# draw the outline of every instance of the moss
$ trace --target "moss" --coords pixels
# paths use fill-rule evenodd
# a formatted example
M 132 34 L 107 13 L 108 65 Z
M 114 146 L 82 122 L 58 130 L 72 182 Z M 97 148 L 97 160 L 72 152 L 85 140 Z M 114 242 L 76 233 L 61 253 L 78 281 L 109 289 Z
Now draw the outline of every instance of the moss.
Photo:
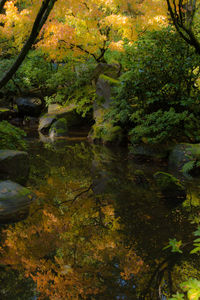
M 7 108 L 0 108 L 0 112 L 6 112 L 11 111 Z
M 119 126 L 113 126 L 111 123 L 107 122 L 106 124 L 106 122 L 102 124 L 96 124 L 93 126 L 92 137 L 93 140 L 100 140 L 104 143 L 111 143 L 115 142 L 117 143 L 121 142 L 123 136 L 121 127 Z
M 116 85 L 120 85 L 120 81 L 106 75 L 102 74 L 98 77 L 101 79 L 102 79 L 107 82 L 112 86 Z
M 51 127 L 51 129 L 56 129 L 56 130 L 60 129 L 64 129 L 67 128 L 67 122 L 65 118 L 60 118 L 62 119 L 59 119 L 54 123 L 53 124 Z
M 188 148 L 186 148 L 186 151 L 191 152 L 192 156 L 193 156 L 197 159 L 200 159 L 200 144 L 194 144 L 194 145 L 192 144 L 188 144 Z
M 29 190 L 26 188 L 21 188 L 18 193 L 18 194 L 22 196 L 26 196 L 30 194 L 31 196 L 30 190 Z
M 113 126 L 115 127 L 108 128 L 105 134 L 102 135 L 102 137 L 103 141 L 108 142 L 120 141 L 119 142 L 122 140 L 122 130 L 120 126 Z
M 50 129 L 50 135 L 57 136 L 57 137 L 61 136 L 65 136 L 69 133 L 68 132 L 67 122 L 65 118 L 60 118 L 62 119 L 58 119 L 56 122 L 55 121 L 52 125 Z

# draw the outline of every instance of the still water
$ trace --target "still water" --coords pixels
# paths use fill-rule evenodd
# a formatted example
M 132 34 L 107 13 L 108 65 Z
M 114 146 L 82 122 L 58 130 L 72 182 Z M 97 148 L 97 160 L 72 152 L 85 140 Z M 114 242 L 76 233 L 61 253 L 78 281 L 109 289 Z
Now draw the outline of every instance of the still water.
M 91 145 L 84 139 L 66 139 L 51 143 L 34 140 L 30 141 L 29 153 L 31 161 L 31 170 L 28 185 L 37 195 L 37 200 L 31 205 L 29 218 L 15 224 L 3 226 L 1 234 L 0 299 L 6 300 L 53 299 L 110 299 L 168 299 L 171 292 L 177 291 L 180 283 L 190 277 L 200 278 L 198 256 L 187 255 L 187 249 L 191 244 L 192 232 L 196 227 L 190 224 L 189 219 L 198 219 L 199 191 L 199 181 L 188 181 L 188 199 L 181 205 L 175 205 L 167 203 L 161 197 L 153 179 L 153 174 L 157 171 L 166 170 L 166 165 L 162 162 L 138 161 L 131 156 L 125 148 L 109 148 L 99 145 Z M 175 254 L 163 249 L 168 243 L 170 237 L 182 241 L 186 245 L 184 254 Z

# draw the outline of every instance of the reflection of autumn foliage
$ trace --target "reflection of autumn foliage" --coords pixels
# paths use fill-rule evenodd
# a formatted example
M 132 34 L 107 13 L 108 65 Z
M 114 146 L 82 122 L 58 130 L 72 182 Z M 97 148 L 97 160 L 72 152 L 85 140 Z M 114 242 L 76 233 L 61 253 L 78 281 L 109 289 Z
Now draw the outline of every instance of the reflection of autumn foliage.
M 78 186 L 78 183 L 64 183 L 61 179 L 54 181 L 50 178 L 47 185 L 42 187 L 38 192 L 38 197 L 42 200 L 32 207 L 30 217 L 25 221 L 10 227 L 4 231 L 4 246 L 1 250 L 2 255 L 1 264 L 8 264 L 17 269 L 22 269 L 27 277 L 32 277 L 36 284 L 42 298 L 47 296 L 51 299 L 85 299 L 89 295 L 93 295 L 103 293 L 108 286 L 113 287 L 117 286 L 120 280 L 133 280 L 133 276 L 141 272 L 143 266 L 143 262 L 136 254 L 133 248 L 124 246 L 123 235 L 120 231 L 119 219 L 115 217 L 112 204 L 107 199 L 95 196 L 91 190 L 87 193 L 81 193 L 86 188 Z M 80 192 L 80 197 L 74 198 Z M 76 193 L 71 191 L 76 189 Z M 44 201 L 44 205 L 40 203 Z

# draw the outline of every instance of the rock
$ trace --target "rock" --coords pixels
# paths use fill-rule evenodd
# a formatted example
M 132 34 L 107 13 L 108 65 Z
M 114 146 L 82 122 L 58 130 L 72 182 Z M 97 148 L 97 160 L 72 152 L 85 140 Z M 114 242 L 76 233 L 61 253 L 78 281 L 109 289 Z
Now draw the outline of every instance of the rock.
M 24 126 L 30 129 L 34 129 L 33 130 L 38 128 L 38 118 L 34 117 L 29 117 L 29 116 L 23 119 L 23 126 Z
M 40 98 L 32 97 L 20 97 L 15 100 L 18 108 L 19 116 L 22 117 L 27 116 L 38 117 L 41 113 L 43 109 L 43 103 L 41 99 Z
M 51 104 L 48 109 L 48 113 L 41 117 L 39 123 L 39 131 L 40 131 L 44 134 L 48 134 L 51 126 L 55 121 L 60 119 L 63 118 L 67 121 L 67 126 L 69 129 L 78 127 L 77 126 L 85 125 L 85 119 L 80 116 L 76 111 L 74 105 L 70 105 L 66 107 L 62 107 L 57 104 Z
M 17 116 L 17 112 L 8 108 L 0 108 L 0 121 L 6 120 L 10 120 L 11 118 L 15 118 Z
M 49 130 L 52 124 L 57 120 L 56 115 L 50 114 L 46 114 L 42 116 L 39 120 L 39 125 L 38 130 L 44 134 L 48 134 L 49 132 Z
M 119 126 L 115 126 L 109 121 L 101 122 L 101 120 L 99 121 L 97 117 L 96 122 L 93 126 L 91 131 L 89 134 L 88 139 L 93 142 L 95 143 L 99 143 L 100 142 L 106 145 L 117 144 L 117 145 L 122 143 L 123 139 L 124 139 L 123 132 L 122 128 Z
M 107 76 L 111 77 L 115 79 L 119 77 L 120 76 L 121 66 L 119 64 L 115 64 L 99 63 L 94 70 L 93 75 L 93 81 L 95 85 L 100 75 L 103 74 Z
M 16 183 L 9 180 L 5 181 L 0 182 L 0 223 L 4 223 L 18 221 L 23 219 L 28 216 L 29 208 L 30 203 L 34 200 L 35 196 L 30 190 Z
M 18 127 L 23 125 L 23 118 L 13 118 L 15 119 L 11 119 L 10 122 L 13 126 L 17 126 Z
M 104 144 L 120 144 L 124 140 L 123 131 L 121 127 L 113 124 L 112 120 L 107 119 L 106 116 L 110 109 L 113 99 L 114 93 L 112 87 L 120 84 L 120 81 L 116 79 L 119 75 L 119 65 L 112 65 L 101 63 L 96 67 L 94 72 L 94 76 L 96 87 L 97 100 L 94 101 L 93 110 L 93 118 L 95 122 L 88 136 L 88 139 L 93 142 L 101 142 Z
M 56 103 L 52 103 L 54 104 L 49 104 L 48 109 L 48 114 L 54 114 L 55 112 L 55 114 L 59 112 L 62 107 L 62 106 Z
M 168 173 L 162 172 L 156 172 L 154 175 L 154 176 L 156 183 L 156 184 L 162 195 L 164 199 L 170 202 L 177 203 L 177 202 L 181 202 L 185 200 L 187 195 L 186 193 L 186 189 L 185 188 L 177 178 Z
M 179 172 L 186 173 L 186 169 L 188 169 L 188 172 L 191 173 L 196 174 L 194 173 L 199 173 L 199 169 L 198 162 L 200 162 L 200 144 L 192 144 L 187 143 L 183 144 L 179 144 L 174 147 L 170 153 L 169 158 L 169 168 L 174 171 L 174 170 Z
M 67 122 L 65 118 L 61 118 L 54 122 L 50 129 L 49 134 L 50 134 L 50 138 L 61 137 L 68 136 L 68 131 Z
M 6 150 L 0 150 L 0 179 L 5 180 L 9 179 L 17 182 L 21 184 L 23 184 L 27 181 L 29 172 L 29 162 L 28 155 L 27 153 L 22 151 Z

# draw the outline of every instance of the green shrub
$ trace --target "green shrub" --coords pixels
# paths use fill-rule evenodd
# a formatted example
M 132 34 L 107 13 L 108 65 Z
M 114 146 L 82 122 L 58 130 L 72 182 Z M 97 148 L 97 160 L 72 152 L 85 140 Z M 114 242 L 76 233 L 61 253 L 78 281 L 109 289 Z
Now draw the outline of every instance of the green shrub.
M 2 121 L 1 123 L 0 121 L 0 149 L 23 150 L 27 149 L 26 148 L 26 143 L 24 139 L 23 139 L 26 135 L 26 133 L 22 130 L 10 124 L 6 121 Z
M 172 138 L 176 140 L 180 140 L 185 139 L 193 141 L 199 141 L 200 133 L 200 125 L 198 119 L 200 108 L 199 104 L 200 100 L 199 79 L 200 67 L 199 69 L 200 57 L 187 44 L 182 41 L 176 33 L 169 27 L 159 31 L 148 32 L 132 45 L 127 45 L 123 61 L 123 67 L 125 72 L 121 77 L 121 84 L 118 88 L 118 95 L 114 105 L 112 114 L 115 123 L 122 123 L 130 129 L 131 142 L 136 143 L 143 141 L 147 143 L 158 143 L 165 142 Z

